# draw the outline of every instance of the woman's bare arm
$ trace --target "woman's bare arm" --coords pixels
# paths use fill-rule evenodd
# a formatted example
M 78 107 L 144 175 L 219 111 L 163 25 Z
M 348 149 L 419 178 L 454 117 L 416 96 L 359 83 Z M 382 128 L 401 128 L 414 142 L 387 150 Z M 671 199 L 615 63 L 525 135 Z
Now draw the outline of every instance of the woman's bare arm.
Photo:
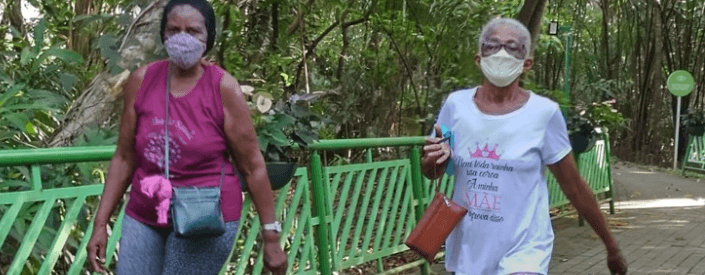
M 239 83 L 229 74 L 225 74 L 221 82 L 221 96 L 224 108 L 225 120 L 224 130 L 226 135 L 228 144 L 236 162 L 237 167 L 247 184 L 260 217 L 261 224 L 270 223 L 275 221 L 275 215 L 273 206 L 274 202 L 274 198 L 268 178 L 264 159 L 259 149 L 258 142 L 254 127 L 250 118 L 249 108 L 246 103 L 244 95 L 240 89 Z
M 549 168 L 555 176 L 567 198 L 580 214 L 586 219 L 593 229 L 602 240 L 609 252 L 616 252 L 618 249 L 616 242 L 612 236 L 592 192 L 588 187 L 586 183 L 578 171 L 572 154 L 569 154 L 557 163 L 549 166 Z

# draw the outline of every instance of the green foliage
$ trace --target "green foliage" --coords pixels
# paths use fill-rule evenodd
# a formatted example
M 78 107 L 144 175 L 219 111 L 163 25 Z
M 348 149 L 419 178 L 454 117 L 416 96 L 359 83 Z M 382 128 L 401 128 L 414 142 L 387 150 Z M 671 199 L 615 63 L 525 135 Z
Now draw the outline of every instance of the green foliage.
M 548 98 L 557 103 L 558 103 L 561 109 L 567 109 L 572 107 L 569 99 L 566 95 L 564 91 L 558 90 L 552 90 L 539 87 L 537 83 L 528 79 L 523 82 L 522 87 L 535 93 Z
M 258 144 L 261 151 L 267 161 L 289 161 L 288 150 L 293 147 L 305 148 L 309 144 L 318 139 L 318 132 L 324 125 L 324 119 L 320 116 L 312 112 L 303 104 L 293 103 L 279 100 L 270 111 L 262 114 L 252 109 L 253 118 L 258 136 Z
M 599 127 L 604 127 L 614 131 L 619 130 L 624 126 L 624 119 L 622 114 L 613 108 L 612 104 L 605 102 L 595 103 L 590 106 L 587 111 L 587 118 L 595 125 Z
M 336 138 L 344 138 L 401 135 L 418 135 L 429 125 L 428 120 L 437 113 L 445 96 L 455 90 L 477 85 L 481 80 L 481 74 L 473 61 L 477 48 L 476 36 L 485 22 L 496 15 L 514 17 L 524 1 L 504 1 L 498 2 L 447 0 L 439 1 L 424 0 L 403 2 L 385 1 L 365 1 L 358 3 L 339 1 L 313 1 L 309 7 L 305 2 L 289 1 L 276 1 L 278 18 L 272 18 L 275 1 L 260 1 L 247 4 L 243 8 L 253 12 L 243 14 L 228 1 L 215 1 L 214 6 L 222 22 L 223 30 L 217 50 L 212 53 L 228 71 L 241 81 L 279 98 L 284 98 L 307 91 L 324 91 L 317 113 L 329 116 L 333 124 L 325 133 Z M 298 13 L 304 13 L 304 21 L 299 21 Z M 303 48 L 308 48 L 305 62 Z
M 0 134 L 0 148 L 15 148 L 19 146 L 28 146 L 33 147 L 40 146 L 41 141 L 52 134 L 75 92 L 75 85 L 78 79 L 77 73 L 81 72 L 80 68 L 84 61 L 82 57 L 75 52 L 63 48 L 63 43 L 58 43 L 44 47 L 44 37 L 47 26 L 46 20 L 42 19 L 37 24 L 34 30 L 35 44 L 26 43 L 23 47 L 21 54 L 13 57 L 0 63 L 3 72 L 0 76 Z
M 76 38 L 79 33 L 96 36 L 105 31 L 114 33 L 108 37 L 119 35 L 118 28 L 109 22 L 116 16 L 96 15 L 83 15 L 74 20 L 73 3 L 64 1 L 48 0 L 41 3 L 31 3 L 40 8 L 43 18 L 26 25 L 26 30 L 30 39 L 1 40 L 0 49 L 4 54 L 0 61 L 0 150 L 28 147 L 43 147 L 60 124 L 72 103 L 81 96 L 82 89 L 104 65 L 100 53 L 72 51 L 68 37 L 72 35 Z M 81 163 L 79 164 L 46 165 L 40 166 L 43 188 L 56 188 L 91 184 L 104 183 L 108 163 Z M 72 200 L 58 200 L 42 229 L 37 242 L 21 274 L 36 274 L 41 263 Z M 41 205 L 37 203 L 26 203 L 21 209 L 6 241 L 1 248 L 0 255 L 14 255 Z M 61 274 L 65 273 L 63 262 L 69 262 L 78 247 L 83 232 L 88 226 L 88 214 L 97 209 L 97 198 L 90 198 L 84 206 L 75 227 L 68 238 L 66 247 L 54 272 Z M 29 168 L 24 167 L 1 167 L 0 172 L 0 192 L 26 191 L 31 189 Z M 107 123 L 108 127 L 101 129 L 96 127 L 79 134 L 75 145 L 84 146 L 114 144 L 117 139 L 115 129 Z M 113 1 L 113 3 L 96 3 L 100 10 L 126 1 Z M 7 259 L 0 256 L 0 270 L 6 270 Z M 72 24 L 82 24 L 80 29 L 72 33 Z M 0 207 L 0 216 L 9 209 L 9 205 Z M 21 39 L 24 34 L 14 31 L 12 35 Z M 124 10 L 130 10 L 129 5 L 123 5 Z

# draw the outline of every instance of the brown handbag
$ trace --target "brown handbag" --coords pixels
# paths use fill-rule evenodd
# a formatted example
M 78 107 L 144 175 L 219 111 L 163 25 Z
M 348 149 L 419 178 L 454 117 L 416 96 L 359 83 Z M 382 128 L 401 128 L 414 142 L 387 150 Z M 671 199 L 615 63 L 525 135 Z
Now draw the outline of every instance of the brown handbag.
M 467 210 L 454 202 L 441 192 L 439 188 L 438 180 L 436 180 L 436 194 L 428 207 L 414 229 L 404 243 L 412 250 L 424 257 L 429 263 L 433 263 L 436 255 L 448 236 L 465 215 Z

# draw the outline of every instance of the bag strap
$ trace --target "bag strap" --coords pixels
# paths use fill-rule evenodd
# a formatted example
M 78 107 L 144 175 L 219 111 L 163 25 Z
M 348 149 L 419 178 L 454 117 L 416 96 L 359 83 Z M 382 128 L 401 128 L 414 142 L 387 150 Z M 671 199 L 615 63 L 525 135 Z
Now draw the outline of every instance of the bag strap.
M 437 164 L 434 160 L 433 165 L 434 163 L 433 168 L 434 177 L 433 184 L 435 184 L 436 193 L 439 193 L 440 191 L 440 178 L 438 178 L 437 171 Z
M 226 164 L 224 161 L 221 167 L 221 173 L 219 181 L 219 189 L 222 189 L 222 186 L 224 177 L 224 173 L 226 165 Z
M 433 166 L 434 165 L 433 169 L 434 177 L 436 177 L 436 179 L 433 180 L 436 187 L 436 195 L 441 194 L 443 201 L 447 207 L 451 207 L 451 201 L 445 194 L 440 191 L 440 182 L 442 177 L 437 179 L 437 165 L 435 161 L 434 162 Z M 442 139 L 441 143 L 445 141 L 443 140 Z
M 441 179 L 439 177 L 438 179 L 437 168 L 437 164 L 434 160 L 433 165 L 433 170 L 434 178 L 437 178 L 433 180 L 435 185 L 436 185 L 436 191 L 437 193 L 440 192 L 440 183 Z M 436 144 L 442 144 L 442 143 L 450 140 L 450 135 L 447 136 L 443 135 L 444 137 Z M 447 162 L 450 160 L 448 159 L 445 161 Z
M 165 110 L 164 131 L 165 151 L 164 156 L 165 166 L 165 175 L 167 180 L 171 179 L 170 178 L 169 163 L 169 139 L 168 134 L 169 112 L 169 108 L 170 88 L 171 66 L 169 62 L 167 69 L 166 85 L 165 94 Z
M 166 179 L 170 179 L 169 158 L 169 141 L 168 132 L 169 112 L 170 90 L 171 66 L 169 63 L 168 67 L 167 72 L 165 100 L 165 110 L 164 131 L 165 151 L 164 155 L 165 165 L 165 173 Z M 222 188 L 224 177 L 225 167 L 225 163 L 223 163 L 221 169 L 221 173 L 219 181 L 219 188 L 223 189 Z

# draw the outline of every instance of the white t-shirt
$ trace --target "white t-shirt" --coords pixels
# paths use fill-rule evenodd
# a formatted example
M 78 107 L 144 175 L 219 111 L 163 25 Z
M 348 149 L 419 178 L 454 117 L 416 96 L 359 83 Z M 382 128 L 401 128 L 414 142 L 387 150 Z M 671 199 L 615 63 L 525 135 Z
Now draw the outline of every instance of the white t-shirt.
M 547 184 L 543 173 L 545 165 L 557 163 L 571 152 L 565 121 L 556 102 L 531 92 L 525 105 L 519 109 L 505 115 L 486 115 L 478 109 L 473 99 L 477 88 L 453 92 L 447 99 L 440 111 L 438 123 L 450 129 L 454 135 L 453 162 L 455 173 L 455 184 L 453 201 L 468 209 L 468 213 L 446 240 L 445 266 L 449 271 L 475 275 L 507 274 L 517 272 L 534 272 L 547 274 L 553 246 L 554 236 L 550 220 Z

